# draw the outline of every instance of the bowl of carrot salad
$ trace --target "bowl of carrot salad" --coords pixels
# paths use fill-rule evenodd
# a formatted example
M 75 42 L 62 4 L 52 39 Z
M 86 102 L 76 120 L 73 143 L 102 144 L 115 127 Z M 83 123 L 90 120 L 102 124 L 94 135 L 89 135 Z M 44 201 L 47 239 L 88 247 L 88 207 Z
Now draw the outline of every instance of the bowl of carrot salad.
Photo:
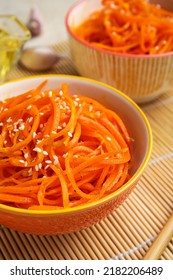
M 167 91 L 172 87 L 173 61 L 173 8 L 170 1 L 152 0 L 95 0 L 91 1 L 83 0 L 76 3 L 68 12 L 66 18 L 66 27 L 69 38 L 69 43 L 74 64 L 79 74 L 86 77 L 93 78 L 108 84 L 117 88 L 129 96 L 138 103 L 147 102 L 151 101 Z
M 112 87 L 100 82 L 86 78 L 64 75 L 41 75 L 9 82 L 0 86 L 0 224 L 26 233 L 43 234 L 59 234 L 76 231 L 90 226 L 105 217 L 120 205 L 125 200 L 136 185 L 147 164 L 151 154 L 152 146 L 152 135 L 149 123 L 143 112 L 129 97 Z

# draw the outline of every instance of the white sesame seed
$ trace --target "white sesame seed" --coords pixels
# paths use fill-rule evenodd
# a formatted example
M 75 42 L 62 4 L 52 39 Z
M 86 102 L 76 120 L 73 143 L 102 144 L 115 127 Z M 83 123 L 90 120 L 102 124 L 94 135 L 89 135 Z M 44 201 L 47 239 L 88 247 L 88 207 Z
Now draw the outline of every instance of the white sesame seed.
M 7 122 L 11 122 L 12 120 L 12 118 L 10 117 L 5 121 Z
M 25 128 L 25 124 L 23 123 L 19 126 L 19 130 L 24 130 Z
M 7 144 L 7 140 L 4 140 L 4 144 Z
M 41 115 L 44 115 L 44 113 L 42 112 L 38 113 Z
M 25 152 L 24 157 L 26 160 L 29 156 L 29 154 L 27 153 L 26 154 Z
M 28 162 L 26 160 L 24 163 L 25 168 L 26 167 L 28 166 Z
M 47 151 L 43 151 L 43 152 L 44 155 L 48 155 L 48 152 Z
M 80 101 L 80 98 L 78 97 L 74 99 L 77 101 Z
M 73 102 L 75 106 L 78 106 L 78 102 L 74 100 Z
M 100 117 L 101 113 L 100 111 L 97 111 L 96 114 L 97 117 Z
M 92 112 L 93 108 L 93 106 L 91 104 L 89 107 L 89 112 Z
M 39 170 L 39 166 L 37 165 L 35 165 L 35 170 L 38 171 Z
M 65 126 L 67 125 L 65 121 L 62 125 L 63 127 L 67 127 Z
M 62 129 L 62 126 L 59 126 L 56 128 L 61 129 Z
M 36 132 L 33 132 L 33 138 L 37 137 L 36 136 Z
M 46 170 L 47 169 L 51 166 L 47 165 L 46 165 L 44 169 Z
M 68 132 L 68 136 L 71 137 L 73 136 L 71 132 Z
M 58 97 L 56 97 L 54 101 L 56 102 L 61 98 Z
M 39 163 L 38 166 L 40 170 L 42 167 L 42 163 Z
M 58 164 L 59 162 L 58 156 L 55 155 L 53 156 L 54 160 L 54 165 Z
M 42 151 L 42 149 L 38 147 L 36 147 L 32 149 L 34 150 L 32 151 L 35 151 L 39 153 L 43 152 Z
M 43 128 L 45 126 L 42 124 L 40 124 L 40 128 Z
M 41 94 L 44 98 L 45 94 L 44 91 L 43 93 L 42 91 Z
M 23 160 L 19 160 L 20 163 L 25 163 L 25 161 Z
M 63 155 L 64 159 L 68 154 L 68 152 L 64 154 Z
M 27 98 L 31 98 L 32 96 L 33 95 L 28 95 Z
M 32 108 L 32 105 L 28 105 L 26 109 L 28 110 Z
M 63 95 L 63 91 L 61 89 L 59 92 L 60 97 L 61 96 Z
M 64 109 L 64 108 L 62 104 L 60 104 L 60 109 Z
M 39 144 L 42 140 L 37 139 L 36 144 Z
M 112 140 L 111 137 L 106 137 L 108 141 L 111 141 Z
M 31 176 L 32 174 L 32 169 L 31 167 L 28 171 L 28 176 Z
M 4 111 L 8 111 L 8 108 L 5 108 Z
M 31 118 L 28 118 L 28 122 L 31 123 L 33 121 L 33 117 L 29 117 Z
M 51 136 L 48 134 L 46 134 L 45 137 L 48 138 Z
M 49 97 L 52 97 L 52 91 L 49 91 L 48 94 Z
M 52 131 L 52 134 L 56 134 L 56 131 Z
M 0 126 L 3 126 L 3 122 L 0 122 Z
M 46 160 L 45 163 L 47 164 L 51 164 L 53 162 L 50 160 Z

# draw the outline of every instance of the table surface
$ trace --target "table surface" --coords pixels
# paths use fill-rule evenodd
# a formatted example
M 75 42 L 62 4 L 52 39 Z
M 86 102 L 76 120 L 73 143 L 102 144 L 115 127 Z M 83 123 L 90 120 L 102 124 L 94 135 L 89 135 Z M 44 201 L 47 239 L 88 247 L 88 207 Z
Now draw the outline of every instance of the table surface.
M 173 211 L 173 109 L 173 89 L 161 96 L 150 104 L 140 105 L 146 115 L 151 125 L 154 140 L 152 156 L 148 165 L 138 184 L 135 189 L 124 203 L 110 215 L 99 223 L 85 230 L 78 232 L 69 234 L 53 236 L 39 236 L 26 234 L 2 227 L 0 233 L 2 240 L 0 255 L 0 259 L 12 260 L 19 259 L 45 259 L 49 260 L 56 259 L 89 259 L 93 260 L 98 259 L 102 260 L 109 259 L 135 260 L 142 259 L 163 227 Z M 0 0 L 1 13 L 14 13 L 25 22 L 28 16 L 30 9 L 33 5 L 41 3 L 39 7 L 40 12 L 44 20 L 44 34 L 37 38 L 31 40 L 30 44 L 36 45 L 40 44 L 49 45 L 59 52 L 69 52 L 69 47 L 64 22 L 65 15 L 70 6 L 77 1 L 71 0 L 56 1 L 38 0 L 33 1 L 25 0 L 6 1 Z M 77 74 L 71 58 L 69 56 L 48 73 Z M 11 72 L 8 77 L 9 80 L 34 74 L 17 66 Z M 173 260 L 173 237 L 159 259 L 166 260 Z M 58 28 L 51 28 L 56 25 Z

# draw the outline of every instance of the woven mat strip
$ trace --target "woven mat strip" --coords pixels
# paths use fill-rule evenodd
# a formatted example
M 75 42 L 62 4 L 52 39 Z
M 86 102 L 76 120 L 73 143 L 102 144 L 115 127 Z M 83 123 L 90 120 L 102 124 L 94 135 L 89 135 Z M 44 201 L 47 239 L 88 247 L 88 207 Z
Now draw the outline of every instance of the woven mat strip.
M 25 234 L 2 227 L 0 233 L 2 240 L 0 259 L 30 259 L 34 260 L 41 259 L 52 260 L 56 259 L 61 260 L 75 259 L 94 260 L 98 259 L 103 260 L 113 259 L 130 260 L 141 260 L 157 236 L 171 214 L 173 210 L 173 141 L 171 133 L 173 126 L 172 118 L 173 112 L 173 91 L 169 91 L 150 104 L 141 105 L 152 126 L 154 142 L 152 155 L 149 164 L 135 189 L 124 203 L 115 211 L 105 219 L 90 228 L 74 233 L 55 236 L 38 236 Z M 50 71 L 45 73 L 56 73 L 77 75 L 69 54 L 69 47 L 67 43 L 62 43 L 51 47 L 59 52 L 68 54 L 64 59 Z M 25 70 L 18 66 L 10 74 L 8 78 L 9 80 L 32 75 L 41 74 Z M 173 238 L 163 253 L 160 259 L 165 260 L 173 260 Z

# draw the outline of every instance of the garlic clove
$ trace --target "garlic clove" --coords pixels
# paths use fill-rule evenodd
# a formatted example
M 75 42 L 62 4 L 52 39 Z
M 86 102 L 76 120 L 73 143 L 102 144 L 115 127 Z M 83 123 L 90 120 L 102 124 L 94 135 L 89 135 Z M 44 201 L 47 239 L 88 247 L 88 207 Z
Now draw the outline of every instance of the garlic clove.
M 43 21 L 37 6 L 35 4 L 31 9 L 29 17 L 29 19 L 26 25 L 30 31 L 33 38 L 34 37 L 39 36 L 43 31 Z
M 30 47 L 23 49 L 23 50 L 20 57 L 19 62 L 20 65 L 29 70 L 36 71 L 45 71 L 51 69 L 58 61 L 64 57 L 64 55 L 59 54 L 55 51 L 48 47 L 45 47 L 42 46 L 38 47 Z

